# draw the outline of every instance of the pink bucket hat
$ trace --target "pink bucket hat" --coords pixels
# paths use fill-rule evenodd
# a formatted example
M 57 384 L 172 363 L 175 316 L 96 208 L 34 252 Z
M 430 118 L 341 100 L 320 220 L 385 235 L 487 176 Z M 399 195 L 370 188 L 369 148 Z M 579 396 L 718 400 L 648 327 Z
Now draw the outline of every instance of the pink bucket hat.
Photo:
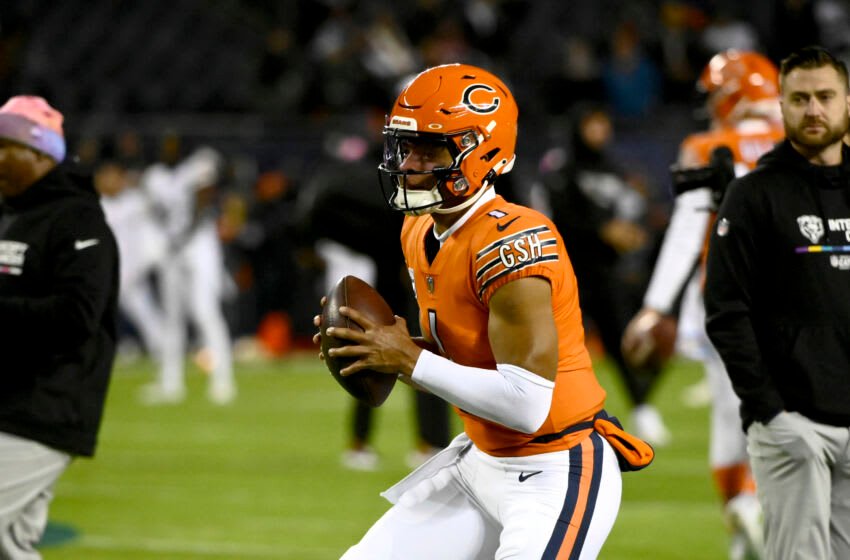
M 57 163 L 63 161 L 66 151 L 66 146 L 62 127 L 63 115 L 51 106 L 42 97 L 21 95 L 10 98 L 0 109 L 0 137 L 23 145 L 49 156 L 54 159 Z

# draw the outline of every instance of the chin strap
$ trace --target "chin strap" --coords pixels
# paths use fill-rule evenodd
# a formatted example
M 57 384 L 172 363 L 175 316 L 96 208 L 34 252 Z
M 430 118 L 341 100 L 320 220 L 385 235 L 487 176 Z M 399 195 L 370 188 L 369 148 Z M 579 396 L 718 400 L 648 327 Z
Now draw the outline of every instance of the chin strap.
M 397 188 L 396 199 L 404 200 L 407 205 L 413 197 L 419 199 L 421 203 L 412 208 L 407 209 L 398 205 L 394 206 L 408 216 L 416 216 L 433 213 L 450 214 L 469 208 L 473 205 L 493 186 L 493 182 L 498 175 L 495 167 L 485 177 L 478 191 L 458 204 L 450 207 L 441 206 L 447 202 L 440 192 L 440 185 L 435 185 L 431 190 L 412 193 L 406 192 L 404 188 Z M 513 166 L 513 159 L 505 169 L 504 174 Z
M 447 214 L 454 213 L 467 208 L 475 204 L 488 189 L 490 185 L 487 181 L 485 181 L 479 191 L 458 205 L 447 208 L 437 207 L 432 211 L 440 214 Z

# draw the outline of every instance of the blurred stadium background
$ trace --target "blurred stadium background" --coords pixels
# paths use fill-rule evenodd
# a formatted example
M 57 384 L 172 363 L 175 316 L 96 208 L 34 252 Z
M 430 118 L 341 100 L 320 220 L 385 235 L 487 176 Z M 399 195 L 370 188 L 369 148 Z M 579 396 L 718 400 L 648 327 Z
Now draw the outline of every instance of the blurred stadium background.
M 137 388 L 153 376 L 153 364 L 138 355 L 134 330 L 127 324 L 96 461 L 76 463 L 58 486 L 44 551 L 46 559 L 241 558 L 336 559 L 386 507 L 376 493 L 405 473 L 403 454 L 412 445 L 406 388 L 399 389 L 379 415 L 376 446 L 386 461 L 382 471 L 363 474 L 341 470 L 338 454 L 344 446 L 347 399 L 307 349 L 313 312 L 323 285 L 323 264 L 313 251 L 315 242 L 330 233 L 303 210 L 323 190 L 351 188 L 354 197 L 380 198 L 374 175 L 383 116 L 403 80 L 425 67 L 446 62 L 466 62 L 492 69 L 511 85 L 521 108 L 518 162 L 505 191 L 523 203 L 557 147 L 569 152 L 570 114 L 588 101 L 605 105 L 615 123 L 614 155 L 650 203 L 645 225 L 660 239 L 670 205 L 668 170 L 683 136 L 705 125 L 695 115 L 694 81 L 712 53 L 728 48 L 758 50 L 776 61 L 801 45 L 820 43 L 850 62 L 850 6 L 846 0 L 572 0 L 419 0 L 402 3 L 385 0 L 15 0 L 0 3 L 0 97 L 26 93 L 42 95 L 65 114 L 70 151 L 94 170 L 104 158 L 120 154 L 125 164 L 140 170 L 157 161 L 161 141 L 178 136 L 185 151 L 202 143 L 219 149 L 228 164 L 217 198 L 219 229 L 236 292 L 225 304 L 237 354 L 240 397 L 232 406 L 221 410 L 192 397 L 180 407 L 145 408 L 134 399 Z M 621 517 L 603 559 L 714 559 L 725 555 L 725 534 L 706 465 L 707 411 L 684 406 L 681 390 L 699 378 L 697 365 L 676 361 L 658 391 L 657 401 L 674 431 L 674 443 L 645 474 L 628 475 Z M 596 355 L 615 413 L 623 397 L 601 354 Z M 652 262 L 649 251 L 635 269 L 646 274 Z M 202 384 L 202 372 L 194 369 L 189 384 Z
M 850 59 L 850 9 L 846 0 L 631 0 L 539 0 L 419 0 L 399 3 L 388 0 L 147 0 L 18 0 L 0 4 L 0 97 L 27 92 L 42 95 L 66 115 L 66 129 L 72 152 L 94 167 L 104 152 L 122 154 L 134 167 L 155 163 L 163 135 L 179 135 L 186 153 L 199 142 L 215 146 L 227 157 L 229 173 L 220 186 L 221 230 L 231 268 L 241 292 L 228 313 L 236 335 L 253 333 L 269 305 L 257 302 L 257 255 L 267 250 L 291 255 L 323 234 L 304 226 L 296 201 L 338 179 L 333 166 L 374 166 L 376 131 L 401 82 L 426 66 L 457 61 L 481 65 L 506 78 L 521 106 L 518 161 L 507 188 L 523 203 L 542 166 L 548 149 L 569 143 L 570 112 L 588 100 L 606 105 L 615 120 L 614 155 L 651 200 L 650 227 L 660 233 L 669 207 L 669 166 L 684 135 L 705 125 L 695 118 L 695 80 L 712 53 L 732 47 L 762 51 L 776 62 L 799 45 L 819 43 Z M 283 258 L 279 270 L 262 272 L 284 278 L 281 290 L 311 295 L 317 271 L 315 260 Z M 296 335 L 309 333 L 310 297 L 295 297 L 280 303 L 291 316 Z M 259 246 L 258 231 L 267 244 Z

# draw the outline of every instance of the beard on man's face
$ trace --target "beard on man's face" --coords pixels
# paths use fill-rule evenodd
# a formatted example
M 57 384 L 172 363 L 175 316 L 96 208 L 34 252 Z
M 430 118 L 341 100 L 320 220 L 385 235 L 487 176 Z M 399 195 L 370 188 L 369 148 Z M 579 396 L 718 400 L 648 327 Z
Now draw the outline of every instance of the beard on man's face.
M 850 126 L 850 117 L 846 112 L 837 125 L 832 125 L 826 120 L 819 118 L 805 118 L 795 126 L 789 123 L 787 118 L 783 118 L 786 136 L 789 140 L 799 145 L 815 151 L 820 150 L 841 141 L 848 132 L 848 126 Z M 806 127 L 817 126 L 823 127 L 821 131 L 817 133 L 806 132 Z

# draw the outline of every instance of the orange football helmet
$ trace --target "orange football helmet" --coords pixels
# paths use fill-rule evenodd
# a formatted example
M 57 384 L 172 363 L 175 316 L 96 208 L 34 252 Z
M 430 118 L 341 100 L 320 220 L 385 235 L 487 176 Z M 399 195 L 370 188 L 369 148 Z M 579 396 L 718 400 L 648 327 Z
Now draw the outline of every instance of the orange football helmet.
M 735 120 L 743 111 L 745 106 L 768 100 L 778 99 L 778 69 L 768 58 L 758 53 L 731 49 L 714 55 L 703 71 L 698 81 L 697 89 L 708 95 L 707 107 L 713 118 L 722 121 Z
M 384 134 L 384 157 L 379 169 L 382 189 L 390 207 L 412 215 L 456 212 L 473 204 L 494 181 L 497 176 L 510 171 L 515 161 L 518 109 L 512 94 L 500 79 L 483 69 L 463 64 L 448 64 L 428 69 L 418 75 L 402 89 L 387 119 Z M 451 165 L 431 170 L 401 170 L 411 144 L 419 143 L 447 147 L 453 160 Z M 425 188 L 413 188 L 408 184 L 407 176 L 428 174 L 435 179 Z

